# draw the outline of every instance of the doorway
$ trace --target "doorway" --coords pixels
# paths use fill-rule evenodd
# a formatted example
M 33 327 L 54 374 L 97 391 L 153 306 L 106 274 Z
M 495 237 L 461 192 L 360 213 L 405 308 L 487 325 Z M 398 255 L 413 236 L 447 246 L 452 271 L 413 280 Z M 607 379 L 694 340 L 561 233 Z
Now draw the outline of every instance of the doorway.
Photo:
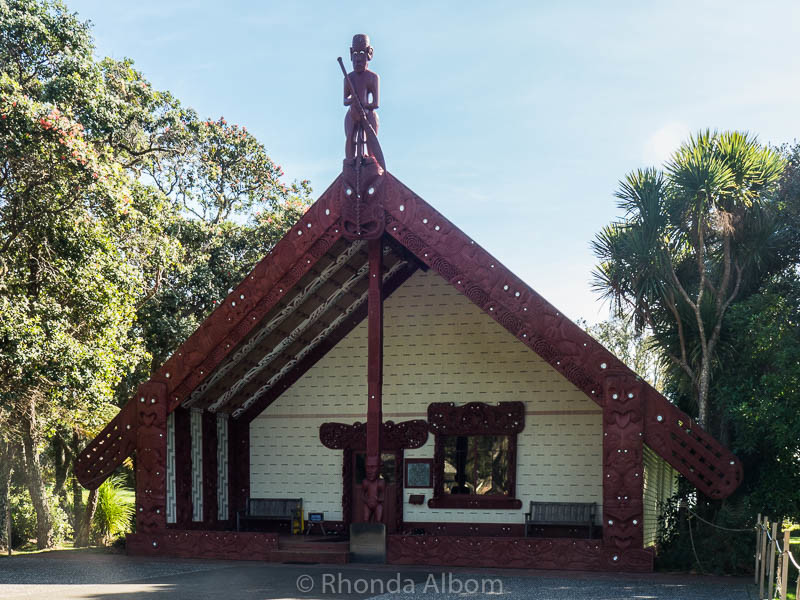
M 385 480 L 385 488 L 383 521 L 386 525 L 387 534 L 396 533 L 401 516 L 397 511 L 402 511 L 402 506 L 398 506 L 398 492 L 402 491 L 397 487 L 403 485 L 398 481 L 402 459 L 402 451 L 391 451 L 381 453 L 381 467 L 380 476 Z M 362 483 L 366 476 L 366 453 L 362 451 L 352 451 L 352 476 L 350 484 L 352 512 L 350 516 L 351 522 L 361 522 L 363 518 L 363 512 L 364 502 L 362 492 Z

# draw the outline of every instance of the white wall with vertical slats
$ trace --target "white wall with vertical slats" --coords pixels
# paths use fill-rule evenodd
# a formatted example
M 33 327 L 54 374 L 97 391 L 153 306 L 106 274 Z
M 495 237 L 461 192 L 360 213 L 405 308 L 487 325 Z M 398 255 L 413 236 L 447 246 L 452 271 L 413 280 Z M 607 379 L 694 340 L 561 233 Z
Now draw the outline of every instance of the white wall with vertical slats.
M 645 445 L 643 455 L 644 470 L 643 489 L 643 498 L 644 506 L 643 525 L 644 547 L 655 545 L 659 524 L 665 503 L 677 490 L 677 479 L 678 473 L 664 460 L 653 451 Z
M 518 438 L 516 497 L 524 502 L 521 510 L 450 510 L 408 505 L 408 492 L 404 493 L 404 521 L 523 523 L 529 500 L 598 502 L 598 515 L 602 514 L 602 413 L 600 407 L 434 272 L 417 272 L 385 302 L 383 420 L 425 419 L 431 402 L 480 402 L 523 401 L 526 406 L 526 427 Z M 324 511 L 326 519 L 341 520 L 342 451 L 326 450 L 319 441 L 318 428 L 324 421 L 351 422 L 366 420 L 367 325 L 364 321 L 250 424 L 250 488 L 252 497 L 302 497 L 307 511 Z M 433 435 L 423 448 L 406 451 L 407 458 L 433 458 Z M 433 490 L 412 490 L 424 494 L 428 500 Z

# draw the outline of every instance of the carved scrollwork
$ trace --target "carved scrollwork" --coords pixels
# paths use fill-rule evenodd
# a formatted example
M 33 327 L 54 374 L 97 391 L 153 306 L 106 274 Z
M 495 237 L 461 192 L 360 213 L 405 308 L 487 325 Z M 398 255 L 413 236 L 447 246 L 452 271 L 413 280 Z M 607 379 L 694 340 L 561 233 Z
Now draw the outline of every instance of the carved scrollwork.
M 390 421 L 382 422 L 381 443 L 382 449 L 387 451 L 418 448 L 425 444 L 428 438 L 428 424 L 423 420 L 409 420 L 397 423 Z M 352 424 L 330 422 L 320 425 L 319 435 L 320 441 L 326 448 L 336 449 L 364 450 L 366 446 L 366 424 L 358 422 Z
M 453 403 L 431 403 L 428 408 L 428 423 L 431 432 L 442 435 L 507 435 L 518 434 L 524 429 L 525 421 L 525 408 L 523 402 L 503 402 L 493 405 L 477 402 L 468 403 L 458 407 Z

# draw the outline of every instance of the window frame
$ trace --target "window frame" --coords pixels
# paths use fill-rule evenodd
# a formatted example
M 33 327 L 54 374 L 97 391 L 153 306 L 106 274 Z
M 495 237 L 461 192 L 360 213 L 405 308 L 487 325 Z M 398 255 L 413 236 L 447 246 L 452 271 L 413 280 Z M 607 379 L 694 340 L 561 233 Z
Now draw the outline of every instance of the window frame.
M 428 417 L 429 427 L 435 438 L 433 466 L 433 497 L 428 502 L 428 508 L 485 509 L 495 510 L 500 509 L 519 510 L 522 506 L 522 501 L 516 498 L 517 442 L 518 433 L 524 429 L 524 404 L 520 402 L 503 402 L 493 405 L 477 402 L 457 406 L 453 403 L 434 403 L 428 406 Z M 444 439 L 448 436 L 463 436 L 468 437 L 480 435 L 508 436 L 509 440 L 508 456 L 509 466 L 508 495 L 475 495 L 447 494 L 444 489 Z

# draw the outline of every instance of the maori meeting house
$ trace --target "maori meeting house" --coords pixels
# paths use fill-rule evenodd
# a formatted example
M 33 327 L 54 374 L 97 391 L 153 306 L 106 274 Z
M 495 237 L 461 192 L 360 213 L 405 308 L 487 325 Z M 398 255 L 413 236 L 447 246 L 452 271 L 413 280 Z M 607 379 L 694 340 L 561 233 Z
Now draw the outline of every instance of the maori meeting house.
M 434 208 L 387 171 L 377 136 L 378 77 L 365 65 L 373 54 L 367 36 L 353 38 L 353 72 L 344 76 L 347 142 L 343 171 L 286 235 L 138 391 L 77 459 L 76 472 L 85 488 L 97 488 L 128 456 L 135 456 L 136 532 L 126 539 L 131 554 L 277 561 L 340 562 L 359 559 L 399 564 L 633 571 L 652 571 L 654 540 L 660 501 L 672 494 L 679 473 L 710 499 L 730 496 L 742 479 L 741 465 L 734 455 Z

